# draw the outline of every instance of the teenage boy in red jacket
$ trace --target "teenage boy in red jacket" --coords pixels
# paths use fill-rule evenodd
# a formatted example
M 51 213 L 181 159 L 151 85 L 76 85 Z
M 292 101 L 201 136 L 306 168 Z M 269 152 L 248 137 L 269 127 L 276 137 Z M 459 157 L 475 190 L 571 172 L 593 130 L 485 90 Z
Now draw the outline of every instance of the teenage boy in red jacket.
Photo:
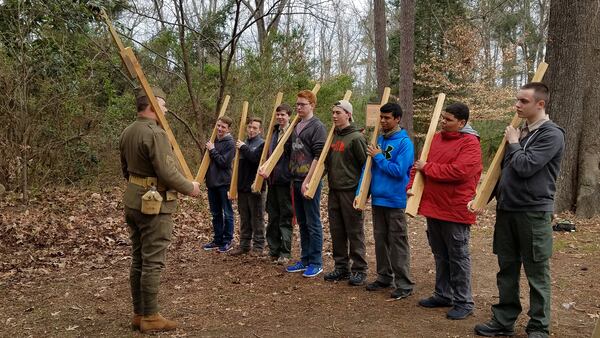
M 447 313 L 448 319 L 463 319 L 472 314 L 474 306 L 471 290 L 471 263 L 469 251 L 470 225 L 476 222 L 475 214 L 468 210 L 467 205 L 476 194 L 476 187 L 482 171 L 481 149 L 478 135 L 467 123 L 469 116 L 469 108 L 460 102 L 447 106 L 442 114 L 441 126 L 442 130 L 434 136 L 427 161 L 416 161 L 412 170 L 407 194 L 410 195 L 415 172 L 420 171 L 424 177 L 424 189 L 418 213 L 427 218 L 427 230 L 428 238 L 436 263 L 436 277 L 435 290 L 432 296 L 419 301 L 419 305 L 430 308 L 439 307 L 452 307 Z

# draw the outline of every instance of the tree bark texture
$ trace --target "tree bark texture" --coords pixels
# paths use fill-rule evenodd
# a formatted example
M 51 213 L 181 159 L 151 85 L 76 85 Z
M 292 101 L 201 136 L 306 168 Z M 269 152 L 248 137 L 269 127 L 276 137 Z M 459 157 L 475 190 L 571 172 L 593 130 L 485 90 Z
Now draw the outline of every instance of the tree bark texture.
M 387 40 L 386 29 L 387 21 L 386 17 L 385 4 L 385 0 L 374 0 L 374 28 L 376 63 L 376 71 L 378 94 L 382 95 L 385 87 L 389 86 L 390 81 L 386 38 Z
M 600 214 L 600 141 L 597 135 L 600 127 L 600 88 L 596 83 L 600 69 L 598 62 L 600 39 L 599 3 L 595 0 L 570 1 L 566 0 L 552 0 L 551 5 L 548 38 L 548 55 L 549 71 L 546 79 L 550 89 L 551 97 L 548 109 L 551 118 L 566 131 L 565 139 L 566 147 L 557 184 L 557 192 L 555 202 L 556 211 L 574 211 L 578 216 L 589 217 Z
M 401 0 L 400 15 L 400 48 L 399 81 L 399 100 L 403 111 L 402 124 L 412 138 L 414 133 L 413 128 L 413 91 L 414 69 L 414 36 L 415 14 L 415 0 Z

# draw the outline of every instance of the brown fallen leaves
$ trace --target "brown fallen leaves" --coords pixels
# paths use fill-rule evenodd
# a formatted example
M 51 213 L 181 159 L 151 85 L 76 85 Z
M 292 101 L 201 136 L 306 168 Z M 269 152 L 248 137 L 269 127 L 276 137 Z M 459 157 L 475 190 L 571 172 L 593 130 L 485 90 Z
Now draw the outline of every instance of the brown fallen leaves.
M 98 192 L 87 191 L 74 188 L 49 188 L 38 192 L 32 197 L 28 206 L 22 205 L 14 195 L 5 195 L 0 201 L 0 276 L 0 285 L 17 282 L 21 279 L 37 275 L 47 275 L 53 271 L 76 265 L 87 265 L 91 269 L 102 268 L 128 258 L 130 248 L 128 229 L 124 220 L 122 199 L 123 187 L 117 187 Z M 173 245 L 177 246 L 185 241 L 210 237 L 210 215 L 208 211 L 205 193 L 200 199 L 180 198 L 180 212 L 174 215 L 175 224 Z

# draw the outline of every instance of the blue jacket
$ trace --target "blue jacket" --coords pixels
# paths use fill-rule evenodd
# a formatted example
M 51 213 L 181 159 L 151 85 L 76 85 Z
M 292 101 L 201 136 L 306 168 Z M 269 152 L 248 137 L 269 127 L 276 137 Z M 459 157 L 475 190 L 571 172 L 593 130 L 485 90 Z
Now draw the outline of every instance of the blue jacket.
M 373 158 L 371 173 L 371 178 L 370 192 L 373 206 L 377 206 L 393 208 L 406 208 L 406 187 L 409 181 L 410 171 L 414 161 L 414 148 L 409 136 L 405 130 L 402 129 L 387 138 L 382 135 L 378 137 L 377 141 L 378 147 L 383 151 Z

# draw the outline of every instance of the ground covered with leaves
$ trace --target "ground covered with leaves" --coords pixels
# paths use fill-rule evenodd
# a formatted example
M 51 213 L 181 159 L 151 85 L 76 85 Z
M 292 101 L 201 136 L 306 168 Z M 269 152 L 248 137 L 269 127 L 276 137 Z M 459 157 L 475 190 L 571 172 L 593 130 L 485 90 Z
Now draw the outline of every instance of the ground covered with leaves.
M 167 268 L 163 275 L 160 299 L 163 314 L 179 323 L 180 329 L 163 336 L 268 337 L 282 336 L 303 337 L 470 337 L 475 324 L 489 319 L 490 305 L 498 301 L 495 281 L 496 259 L 491 250 L 494 215 L 493 210 L 479 217 L 479 223 L 472 227 L 473 290 L 476 306 L 475 314 L 462 322 L 445 319 L 445 309 L 426 309 L 418 306 L 416 301 L 432 292 L 435 276 L 433 259 L 426 238 L 424 220 L 420 218 L 409 220 L 412 272 L 416 286 L 414 295 L 406 299 L 388 302 L 389 292 L 368 292 L 362 287 L 352 287 L 345 283 L 327 283 L 322 278 L 306 279 L 297 274 L 288 274 L 266 259 L 252 256 L 237 257 L 200 250 L 200 245 L 211 238 L 210 218 L 205 196 L 198 200 L 184 198 L 179 213 L 175 215 L 174 239 L 168 254 Z M 131 314 L 128 278 L 129 256 L 128 232 L 123 220 L 120 188 L 95 192 L 63 188 L 42 191 L 34 195 L 28 206 L 23 206 L 14 195 L 6 194 L 0 201 L 0 337 L 115 337 L 142 336 L 128 327 Z M 600 314 L 600 295 L 597 284 L 600 274 L 600 220 L 574 220 L 577 228 L 575 232 L 554 234 L 554 254 L 552 260 L 552 334 L 556 337 L 589 337 Z M 375 279 L 375 260 L 370 210 L 365 218 L 370 280 Z M 522 277 L 521 286 L 524 312 L 519 318 L 516 329 L 519 337 L 525 337 L 524 327 L 527 319 L 528 297 L 526 278 Z M 333 264 L 326 212 L 323 206 L 325 271 L 331 269 Z M 294 254 L 298 258 L 299 236 L 295 229 Z

